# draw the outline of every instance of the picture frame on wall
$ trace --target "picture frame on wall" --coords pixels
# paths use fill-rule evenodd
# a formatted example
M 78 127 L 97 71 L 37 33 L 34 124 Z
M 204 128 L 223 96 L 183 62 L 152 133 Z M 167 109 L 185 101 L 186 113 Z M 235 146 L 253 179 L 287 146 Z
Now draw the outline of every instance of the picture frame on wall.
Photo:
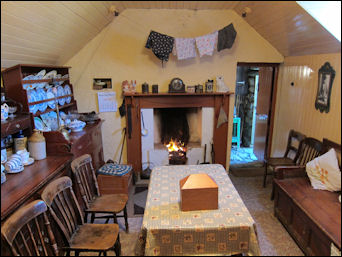
M 95 90 L 108 89 L 112 88 L 112 82 L 111 78 L 94 78 L 93 81 L 93 89 Z
M 329 62 L 327 62 L 319 69 L 318 76 L 318 87 L 316 96 L 315 107 L 317 109 L 321 112 L 325 112 L 328 113 L 330 109 L 330 100 L 333 81 L 336 73 L 332 66 L 331 66 Z

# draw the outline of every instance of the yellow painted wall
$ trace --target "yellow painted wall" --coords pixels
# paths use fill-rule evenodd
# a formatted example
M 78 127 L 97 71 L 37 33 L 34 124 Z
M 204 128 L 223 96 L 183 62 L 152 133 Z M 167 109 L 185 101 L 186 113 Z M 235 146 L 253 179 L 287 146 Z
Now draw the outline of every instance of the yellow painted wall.
M 324 137 L 339 143 L 341 143 L 341 53 L 334 54 L 314 55 L 307 56 L 286 57 L 284 62 L 281 66 L 278 80 L 277 101 L 274 131 L 272 145 L 272 155 L 277 156 L 281 156 L 285 151 L 289 130 L 294 129 L 303 133 L 307 136 L 316 138 L 321 141 Z M 325 62 L 329 62 L 336 72 L 335 78 L 332 87 L 329 113 L 321 112 L 315 109 L 315 102 L 318 85 L 318 71 Z M 294 87 L 290 86 L 291 82 L 294 82 Z
M 118 105 L 121 105 L 121 83 L 125 80 L 136 80 L 140 92 L 141 84 L 145 82 L 151 85 L 158 84 L 160 92 L 167 92 L 170 80 L 175 77 L 180 77 L 186 85 L 204 84 L 208 79 L 212 79 L 219 75 L 223 75 L 226 83 L 233 91 L 235 87 L 237 62 L 283 62 L 283 56 L 238 15 L 232 10 L 205 10 L 201 11 L 185 10 L 159 10 L 127 9 L 117 17 L 95 38 L 90 42 L 78 53 L 67 62 L 62 64 L 72 67 L 70 72 L 79 111 L 83 112 L 95 110 L 98 112 L 96 90 L 92 90 L 92 79 L 96 77 L 101 78 L 112 78 L 114 90 L 117 94 Z M 232 22 L 237 32 L 237 36 L 233 47 L 219 52 L 215 51 L 213 56 L 198 57 L 194 59 L 179 61 L 172 55 L 163 68 L 160 60 L 155 57 L 151 50 L 144 47 L 151 29 L 174 37 L 194 37 L 201 36 L 222 28 Z M 121 140 L 121 130 L 125 125 L 125 119 L 121 119 L 118 112 L 113 113 L 101 113 L 100 117 L 106 120 L 102 128 L 105 160 L 109 158 L 118 160 Z M 231 140 L 232 119 L 234 97 L 231 97 L 231 107 L 229 132 L 229 143 Z M 228 163 L 230 154 L 230 144 L 228 144 Z M 124 151 L 124 163 L 127 155 Z

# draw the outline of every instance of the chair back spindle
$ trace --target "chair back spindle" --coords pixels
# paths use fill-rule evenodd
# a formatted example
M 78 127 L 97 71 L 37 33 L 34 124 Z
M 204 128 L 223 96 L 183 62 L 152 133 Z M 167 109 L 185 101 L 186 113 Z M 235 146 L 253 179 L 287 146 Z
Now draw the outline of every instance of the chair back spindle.
M 50 208 L 51 214 L 56 222 L 60 228 L 64 236 L 68 243 L 70 242 L 72 236 L 79 226 L 84 224 L 83 223 L 82 213 L 72 188 L 72 182 L 70 178 L 65 176 L 57 179 L 50 183 L 44 190 L 41 196 L 42 198 Z
M 51 225 L 47 215 L 47 205 L 41 200 L 36 200 L 22 207 L 5 221 L 1 228 L 2 236 L 9 246 L 13 255 L 28 256 L 58 256 L 59 253 L 54 235 L 52 231 Z
M 284 154 L 284 158 L 288 157 L 290 158 L 292 154 L 293 156 L 294 160 L 297 156 L 299 146 L 301 141 L 307 137 L 303 134 L 297 131 L 291 129 L 289 133 L 287 145 L 286 150 Z
M 90 203 L 97 197 L 100 196 L 99 188 L 97 180 L 94 169 L 92 163 L 92 159 L 89 154 L 85 154 L 73 160 L 71 164 L 71 167 L 78 187 L 84 204 L 86 208 L 89 208 Z
M 322 142 L 316 139 L 311 137 L 308 137 L 301 141 L 301 143 L 299 147 L 298 156 L 296 160 L 296 165 L 304 166 L 310 161 L 319 156 L 322 150 L 323 145 Z

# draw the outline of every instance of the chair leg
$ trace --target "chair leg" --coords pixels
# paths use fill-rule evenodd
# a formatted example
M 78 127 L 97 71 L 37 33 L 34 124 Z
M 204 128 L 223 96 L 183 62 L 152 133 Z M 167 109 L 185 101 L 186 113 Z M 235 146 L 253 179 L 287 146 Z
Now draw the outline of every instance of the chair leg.
M 79 251 L 76 250 L 75 252 L 75 256 L 79 256 Z
M 88 221 L 88 213 L 86 211 L 84 218 L 84 223 L 87 223 Z
M 265 168 L 264 172 L 263 185 L 264 189 L 266 186 L 267 172 L 267 167 L 268 167 L 267 163 L 264 163 Z
M 114 223 L 118 224 L 116 213 L 113 213 Z
M 120 256 L 121 254 L 121 246 L 119 234 L 118 233 L 117 239 L 116 243 L 115 241 L 114 249 L 116 256 Z
M 128 220 L 127 209 L 127 205 L 125 205 L 124 211 L 124 215 L 125 223 L 126 231 L 127 233 L 129 229 Z
M 271 200 L 274 200 L 274 182 L 272 178 L 272 189 L 271 196 Z
M 95 213 L 91 213 L 91 223 L 94 223 L 95 217 Z

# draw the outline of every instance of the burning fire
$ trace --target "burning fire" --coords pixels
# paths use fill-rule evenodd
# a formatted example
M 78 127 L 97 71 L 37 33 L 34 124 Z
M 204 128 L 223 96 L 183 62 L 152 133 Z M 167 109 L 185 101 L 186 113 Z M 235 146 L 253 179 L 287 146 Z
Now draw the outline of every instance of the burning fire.
M 166 146 L 168 149 L 169 153 L 172 152 L 176 151 L 177 153 L 177 151 L 182 152 L 186 152 L 186 147 L 185 147 L 183 142 L 175 141 L 172 139 L 171 140 Z

